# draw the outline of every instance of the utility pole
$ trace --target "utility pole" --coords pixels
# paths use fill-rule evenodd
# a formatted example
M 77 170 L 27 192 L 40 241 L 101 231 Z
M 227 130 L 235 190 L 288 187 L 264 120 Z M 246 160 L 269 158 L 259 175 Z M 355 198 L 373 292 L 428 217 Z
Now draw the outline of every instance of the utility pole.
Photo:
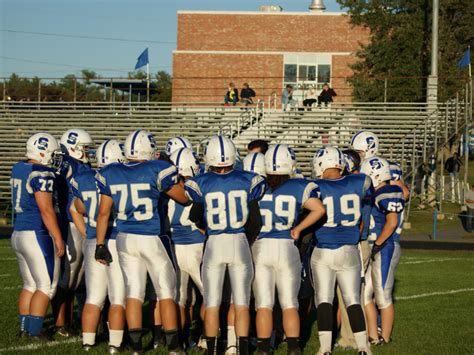
M 437 117 L 436 109 L 437 111 L 438 91 L 438 41 L 439 19 L 439 0 L 432 0 L 432 37 L 431 60 L 431 73 L 428 78 L 427 87 L 427 108 L 426 119 L 433 115 L 437 123 Z M 428 202 L 433 208 L 436 204 L 436 182 L 438 181 L 436 177 L 436 159 L 435 162 L 435 167 L 430 174 L 428 190 Z M 436 158 L 438 155 L 438 151 L 434 152 Z M 442 201 L 439 201 L 441 207 Z M 443 179 L 440 179 L 442 184 Z M 440 171 L 443 171 L 442 167 Z

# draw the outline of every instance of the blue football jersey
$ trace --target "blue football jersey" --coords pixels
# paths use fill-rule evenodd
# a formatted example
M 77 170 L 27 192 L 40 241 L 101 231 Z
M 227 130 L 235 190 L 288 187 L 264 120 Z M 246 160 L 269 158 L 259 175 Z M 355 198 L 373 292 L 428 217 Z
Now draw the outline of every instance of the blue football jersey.
M 374 195 L 374 205 L 371 212 L 371 221 L 369 235 L 369 242 L 373 243 L 380 234 L 381 233 L 386 222 L 386 214 L 391 212 L 398 213 L 398 223 L 397 227 L 387 241 L 392 243 L 400 240 L 400 235 L 402 230 L 403 218 L 403 213 L 405 202 L 402 189 L 398 186 L 394 185 L 386 185 L 376 191 Z
M 403 178 L 402 171 L 400 167 L 397 163 L 389 161 L 389 165 L 391 177 L 393 181 L 396 181 L 403 180 Z
M 224 174 L 219 174 L 214 172 L 210 172 L 194 177 L 186 182 L 185 188 L 189 198 L 193 201 L 204 205 L 205 220 L 208 235 L 240 233 L 244 233 L 244 226 L 248 218 L 248 202 L 261 199 L 266 189 L 266 182 L 262 177 L 256 174 L 249 172 L 237 170 L 233 170 Z
M 355 245 L 359 242 L 360 236 L 360 232 L 359 227 L 361 219 L 364 200 L 368 199 L 373 193 L 373 186 L 370 178 L 364 174 L 353 174 L 333 180 L 325 179 L 315 180 L 320 189 L 321 199 L 326 209 L 326 215 L 323 225 L 317 229 L 315 234 L 317 247 L 322 248 L 336 249 L 344 245 Z
M 182 245 L 191 244 L 202 243 L 205 241 L 205 237 L 197 228 L 194 223 L 189 220 L 189 216 L 192 206 L 184 206 L 180 204 L 175 202 L 174 200 L 170 200 L 168 207 L 168 215 L 171 227 L 171 235 L 172 239 L 175 244 L 184 244 Z
M 303 179 L 290 179 L 273 191 L 267 191 L 259 203 L 261 212 L 263 225 L 259 235 L 258 239 L 266 238 L 291 239 L 290 230 L 297 224 L 299 215 L 305 202 L 310 198 L 320 198 L 319 188 L 315 182 Z
M 175 185 L 178 180 L 178 175 L 176 167 L 162 160 L 149 160 L 151 161 L 127 163 L 116 163 L 108 165 L 100 170 L 96 175 L 97 180 L 100 193 L 112 197 L 114 206 L 117 213 L 116 222 L 118 232 L 145 235 L 160 235 L 162 231 L 162 223 L 160 219 L 160 211 L 158 204 L 161 195 Z
M 67 221 L 73 222 L 70 213 L 70 208 L 74 195 L 70 185 L 71 178 L 84 171 L 87 171 L 92 169 L 90 164 L 81 162 L 67 155 L 63 155 L 62 163 L 57 173 L 58 175 L 56 187 L 56 200 L 61 217 L 65 222 L 67 215 Z
M 96 221 L 98 214 L 100 196 L 96 179 L 95 180 L 96 171 L 92 169 L 86 170 L 78 174 L 70 180 L 71 188 L 75 197 L 79 198 L 84 204 L 86 211 L 86 239 L 96 239 Z M 116 239 L 117 230 L 111 225 L 109 228 L 106 238 L 109 239 Z M 113 224 L 113 220 L 111 224 Z
M 54 189 L 55 177 L 54 171 L 50 168 L 42 165 L 29 163 L 21 161 L 13 166 L 10 180 L 12 201 L 12 205 L 15 211 L 16 217 L 14 227 L 15 231 L 48 231 L 42 220 L 41 214 L 34 195 L 37 192 L 44 192 L 53 193 Z

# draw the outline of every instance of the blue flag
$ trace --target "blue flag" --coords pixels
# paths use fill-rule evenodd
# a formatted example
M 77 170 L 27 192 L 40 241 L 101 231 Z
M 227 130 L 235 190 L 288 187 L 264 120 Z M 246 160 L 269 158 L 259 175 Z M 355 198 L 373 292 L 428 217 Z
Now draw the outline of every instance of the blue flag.
M 466 66 L 470 65 L 471 61 L 470 60 L 471 55 L 470 51 L 470 47 L 468 47 L 468 48 L 465 52 L 463 56 L 459 61 L 457 65 L 460 68 L 466 67 Z
M 148 64 L 149 63 L 148 54 L 148 48 L 146 48 L 140 55 L 137 59 L 137 64 L 136 62 L 135 70 L 140 68 Z

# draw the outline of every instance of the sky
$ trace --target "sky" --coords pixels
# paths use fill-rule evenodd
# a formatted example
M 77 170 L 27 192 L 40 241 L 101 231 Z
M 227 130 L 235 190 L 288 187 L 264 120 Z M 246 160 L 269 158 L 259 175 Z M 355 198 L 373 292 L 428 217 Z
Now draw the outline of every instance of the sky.
M 105 77 L 125 77 L 129 71 L 133 71 L 137 58 L 145 48 L 149 47 L 150 72 L 155 73 L 162 69 L 172 74 L 172 51 L 176 48 L 177 28 L 177 10 L 240 11 L 257 11 L 261 5 L 281 5 L 285 11 L 307 11 L 312 0 L 152 0 L 0 0 L 0 77 L 7 77 L 14 73 L 24 77 L 59 78 L 69 74 L 79 75 L 81 69 L 90 69 Z M 335 0 L 324 0 L 326 11 L 341 11 Z M 49 34 L 57 34 L 90 37 L 105 37 L 110 39 L 78 38 L 54 36 Z

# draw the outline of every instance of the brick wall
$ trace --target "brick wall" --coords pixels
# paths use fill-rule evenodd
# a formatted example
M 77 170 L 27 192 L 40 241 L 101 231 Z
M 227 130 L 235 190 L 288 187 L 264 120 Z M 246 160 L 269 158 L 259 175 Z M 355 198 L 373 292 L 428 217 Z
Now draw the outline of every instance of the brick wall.
M 235 14 L 217 13 L 213 14 L 187 13 L 178 13 L 178 35 L 177 50 L 184 50 L 267 51 L 304 52 L 353 52 L 359 48 L 359 42 L 368 40 L 368 32 L 360 27 L 351 27 L 348 17 L 339 15 L 318 15 L 309 13 L 302 15 L 280 14 Z
M 232 81 L 240 91 L 245 81 L 256 91 L 257 99 L 261 98 L 267 100 L 269 95 L 275 90 L 279 96 L 282 90 L 282 81 L 283 55 L 219 54 L 193 54 L 175 53 L 173 57 L 173 102 L 223 102 L 228 85 Z
M 344 78 L 351 75 L 349 64 L 355 61 L 354 55 L 342 55 L 341 52 L 352 53 L 359 49 L 361 43 L 368 42 L 368 32 L 362 28 L 355 28 L 350 25 L 346 16 L 336 15 L 317 15 L 308 13 L 298 14 L 228 13 L 178 13 L 178 33 L 177 50 L 173 55 L 173 102 L 222 102 L 229 82 L 234 82 L 239 90 L 246 81 L 257 93 L 258 97 L 268 101 L 268 95 L 275 91 L 279 100 L 283 86 L 283 53 L 334 53 L 332 59 L 332 85 L 338 94 L 337 101 L 351 101 L 351 91 Z M 226 52 L 224 53 L 197 53 L 200 51 Z M 274 52 L 268 55 L 260 52 Z M 245 54 L 241 52 L 258 52 Z M 194 51 L 189 53 L 181 51 Z

